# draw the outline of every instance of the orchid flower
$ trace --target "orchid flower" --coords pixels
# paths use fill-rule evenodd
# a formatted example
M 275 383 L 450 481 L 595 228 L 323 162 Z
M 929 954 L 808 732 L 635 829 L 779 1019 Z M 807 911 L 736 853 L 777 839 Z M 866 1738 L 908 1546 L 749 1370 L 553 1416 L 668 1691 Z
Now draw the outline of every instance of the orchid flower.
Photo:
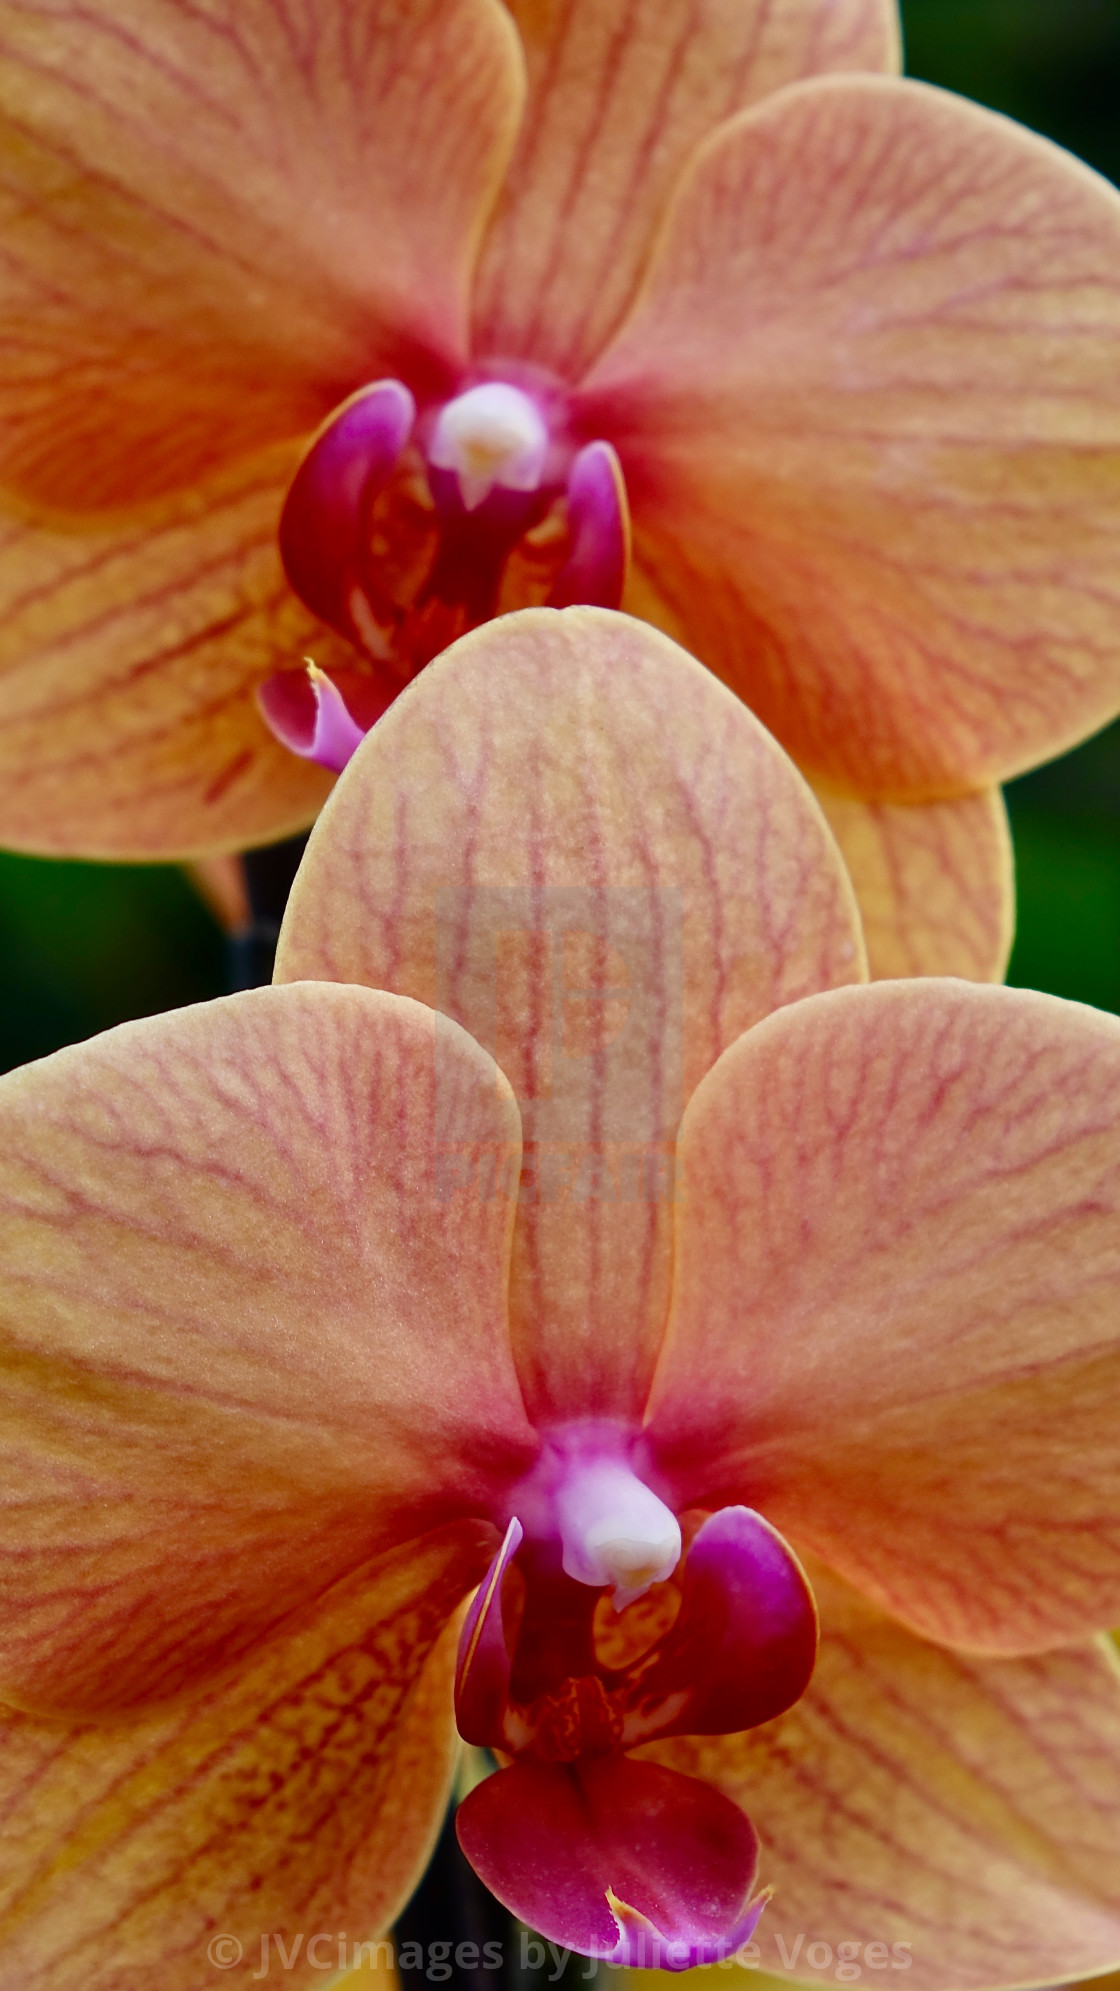
M 1120 1265 L 1120 1021 L 1053 998 L 947 979 L 867 984 L 852 891 L 812 792 L 745 706 L 658 631 L 602 610 L 516 613 L 466 636 L 402 695 L 352 759 L 312 836 L 282 931 L 277 985 L 122 1027 L 0 1080 L 5 1440 L 1 1980 L 4 1991 L 202 1991 L 215 1941 L 235 1983 L 259 1966 L 261 1931 L 350 1943 L 388 1924 L 422 1868 L 445 1802 L 459 1729 L 502 1761 L 459 1808 L 462 1845 L 498 1897 L 558 1945 L 659 1967 L 725 1957 L 755 1931 L 897 1947 L 920 1991 L 1074 1978 L 1120 1958 L 1120 1675 L 1098 1628 L 1120 1617 L 1116 1394 Z M 323 1947 L 292 1965 L 292 1985 L 322 1981 Z
M 969 103 L 899 77 L 895 0 L 392 0 L 321 0 L 295 11 L 276 0 L 0 0 L 0 100 L 7 108 L 0 564 L 4 681 L 0 839 L 35 851 L 176 857 L 246 847 L 307 825 L 328 793 L 328 774 L 289 755 L 265 726 L 333 769 L 417 668 L 473 622 L 529 602 L 623 604 L 669 631 L 746 699 L 818 786 L 860 894 L 875 973 L 1001 974 L 1011 931 L 1010 850 L 996 783 L 1074 743 L 1120 708 L 1116 439 L 1120 372 L 1120 195 L 1056 147 Z

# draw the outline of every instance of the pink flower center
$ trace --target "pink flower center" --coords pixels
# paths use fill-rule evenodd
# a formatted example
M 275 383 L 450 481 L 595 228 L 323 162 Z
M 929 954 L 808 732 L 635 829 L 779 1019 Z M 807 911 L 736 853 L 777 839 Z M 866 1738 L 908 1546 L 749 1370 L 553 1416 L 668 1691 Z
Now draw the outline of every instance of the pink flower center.
M 592 1420 L 548 1432 L 535 1470 L 514 1492 L 508 1531 L 463 1629 L 457 1684 L 457 1717 L 465 1740 L 565 1762 L 675 1732 L 732 1732 L 771 1718 L 801 1696 L 815 1658 L 815 1610 L 805 1577 L 788 1547 L 759 1515 L 739 1507 L 677 1518 L 640 1468 L 640 1437 L 611 1423 Z
M 571 432 L 566 394 L 551 380 L 494 376 L 471 381 L 449 399 L 419 409 L 409 388 L 395 379 L 373 383 L 350 397 L 323 426 L 296 473 L 280 519 L 280 550 L 289 582 L 306 606 L 355 646 L 357 668 L 367 681 L 354 700 L 339 692 L 360 734 L 424 664 L 467 630 L 509 609 L 542 604 L 620 606 L 629 561 L 629 520 L 624 479 L 615 451 L 605 441 L 580 442 Z M 272 730 L 295 752 L 337 768 L 341 730 L 335 717 L 322 715 L 324 688 L 282 671 L 263 687 L 260 706 Z
M 539 1463 L 512 1496 L 508 1532 L 463 1625 L 456 1682 L 456 1717 L 463 1737 L 514 1758 L 512 1766 L 477 1789 L 460 1810 L 459 1834 L 470 1859 L 501 1898 L 538 1928 L 577 1949 L 600 1943 L 616 1962 L 636 1962 L 639 1935 L 647 1963 L 709 1961 L 742 1943 L 762 1905 L 747 1901 L 758 1850 L 748 1821 L 714 1789 L 655 1765 L 631 1762 L 627 1750 L 672 1733 L 732 1733 L 771 1719 L 797 1701 L 809 1681 L 816 1650 L 816 1613 L 806 1579 L 790 1549 L 762 1517 L 742 1506 L 676 1516 L 644 1457 L 639 1433 L 593 1420 L 546 1432 Z M 726 1904 L 708 1913 L 688 1876 L 706 1869 L 698 1848 L 711 1840 L 727 1850 Z M 551 1859 L 567 1877 L 552 1896 L 537 1885 Z

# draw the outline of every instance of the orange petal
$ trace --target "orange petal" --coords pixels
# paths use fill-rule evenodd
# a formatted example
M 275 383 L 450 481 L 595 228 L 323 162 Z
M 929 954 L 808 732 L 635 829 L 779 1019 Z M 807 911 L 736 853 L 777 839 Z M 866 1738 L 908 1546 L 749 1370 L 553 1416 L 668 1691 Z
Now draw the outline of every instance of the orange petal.
M 5 1473 L 0 1671 L 5 1697 L 30 1708 L 120 1709 L 171 1693 L 230 1660 L 376 1550 L 463 1512 L 484 1511 L 502 1475 L 519 1474 L 534 1454 L 512 1371 L 503 1307 L 511 1207 L 499 1194 L 484 1202 L 459 1185 L 460 1163 L 516 1140 L 516 1109 L 494 1065 L 460 1030 L 413 1004 L 360 989 L 264 989 L 121 1027 L 0 1081 L 0 1195 L 5 1213 L 3 1443 Z
M 673 1145 L 684 1100 L 717 1056 L 750 1022 L 799 995 L 862 975 L 862 945 L 848 881 L 809 789 L 752 716 L 691 659 L 650 628 L 600 609 L 511 614 L 465 638 L 429 667 L 376 726 L 347 769 L 317 827 L 296 881 L 281 935 L 276 978 L 356 981 L 416 996 L 453 1015 L 495 1055 L 517 1092 L 528 1147 L 515 1241 L 511 1311 L 518 1369 L 535 1414 L 631 1413 L 641 1404 L 666 1317 Z
M 455 1626 L 439 1635 L 465 1585 L 479 1574 L 469 1523 L 377 1563 L 327 1598 L 320 1613 L 262 1650 L 248 1669 L 140 1721 L 71 1730 L 4 1711 L 0 1804 L 0 1980 L 23 1991 L 122 1991 L 150 1983 L 161 1991 L 193 1991 L 212 1982 L 246 1983 L 267 1961 L 271 1977 L 305 1988 L 338 1968 L 340 1932 L 345 1932 L 344 1964 L 355 1960 L 354 1945 L 383 1931 L 415 1885 L 442 1816 L 457 1750 L 450 1705 Z M 294 1966 L 288 1975 L 273 1941 L 262 1955 L 264 1933 L 278 1933 Z
M 479 234 L 513 140 L 521 93 L 521 61 L 511 24 L 496 0 L 320 0 L 301 30 L 273 0 L 238 0 L 236 33 L 221 14 L 167 0 L 93 0 L 76 15 L 36 0 L 0 14 L 0 114 L 5 122 L 4 269 L 0 293 L 1 412 L 7 437 L 0 483 L 43 505 L 82 512 L 184 487 L 208 469 L 276 438 L 307 431 L 354 386 L 438 351 L 445 362 L 464 351 L 468 278 Z
M 879 799 L 932 799 L 993 784 L 1072 744 L 1120 708 L 1120 478 L 1120 195 L 1076 160 L 996 115 L 917 83 L 854 76 L 798 84 L 725 128 L 701 153 L 678 195 L 636 311 L 591 377 L 581 418 L 617 445 L 634 517 L 635 592 L 626 604 L 661 621 L 748 700 L 803 766 Z
M 671 190 L 694 149 L 722 119 L 799 78 L 828 71 L 896 68 L 900 57 L 896 0 L 714 0 L 699 9 L 688 0 L 508 0 L 529 61 L 529 98 L 519 143 L 483 252 L 475 299 L 475 350 L 529 357 L 576 378 L 600 350 L 632 298 Z
M 1014 929 L 1013 854 L 1005 804 L 998 788 L 939 803 L 900 805 L 865 802 L 818 785 L 815 792 L 841 850 L 859 900 L 872 978 L 883 979 L 921 975 L 951 975 L 979 981 L 1001 981 L 1006 970 Z
M 919 1641 L 838 1582 L 813 1574 L 823 1619 L 818 1667 L 803 1700 L 778 1720 L 740 1737 L 684 1739 L 642 1751 L 687 1772 L 706 1776 L 744 1806 L 761 1836 L 760 1880 L 775 1886 L 774 1899 L 756 1933 L 762 1971 L 833 1985 L 838 1966 L 859 1964 L 863 1984 L 904 1984 L 916 1991 L 958 1991 L 1061 1980 L 1107 1969 L 1120 1961 L 1120 1866 L 1116 1858 L 1116 1821 L 1120 1811 L 1120 1670 L 1106 1640 L 1029 1660 L 976 1661 Z
M 135 521 L 74 532 L 0 522 L 0 844 L 51 855 L 178 857 L 273 840 L 309 824 L 331 787 L 329 775 L 288 753 L 270 734 L 255 705 L 254 687 L 281 664 L 297 666 L 308 648 L 326 667 L 353 654 L 309 615 L 286 586 L 276 546 L 276 523 L 294 458 L 283 448 L 217 473 L 187 499 L 173 501 Z
M 1120 1019 L 1039 994 L 952 981 L 904 981 L 821 996 L 761 1023 L 727 1053 L 689 1104 L 681 1134 L 678 1291 L 649 1416 L 664 1453 L 678 1460 L 685 1505 L 743 1498 L 919 1631 L 954 1644 L 1003 1652 L 1036 1650 L 1120 1622 L 1120 1458 L 1115 1410 L 1120 1370 Z

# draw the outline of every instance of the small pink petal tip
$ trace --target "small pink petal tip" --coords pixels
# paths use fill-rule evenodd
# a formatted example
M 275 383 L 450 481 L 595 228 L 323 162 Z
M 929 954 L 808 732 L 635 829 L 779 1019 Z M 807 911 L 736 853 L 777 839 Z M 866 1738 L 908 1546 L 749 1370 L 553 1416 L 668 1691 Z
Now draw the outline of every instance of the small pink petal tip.
M 277 672 L 257 689 L 257 705 L 272 734 L 293 753 L 338 773 L 346 766 L 367 732 L 351 715 L 343 696 L 329 676 L 309 662 L 306 674 L 293 671 Z
M 711 1785 L 656 1764 L 610 1755 L 567 1765 L 522 1760 L 480 1783 L 458 1809 L 456 1830 L 468 1860 L 498 1899 L 545 1938 L 575 1952 L 630 1966 L 681 1970 L 732 1955 L 753 1933 L 767 1896 L 750 1897 L 758 1860 L 758 1839 L 745 1813 Z
M 284 504 L 279 527 L 280 553 L 291 587 L 314 613 L 346 636 L 354 635 L 349 600 L 360 570 L 363 541 L 370 506 L 391 475 L 411 433 L 417 413 L 413 396 L 401 382 L 391 379 L 370 384 L 345 403 L 312 444 L 297 471 Z
M 580 451 L 572 463 L 567 486 L 570 551 L 553 587 L 548 606 L 558 608 L 581 604 L 616 609 L 621 605 L 630 562 L 630 522 L 625 480 L 619 459 L 610 444 L 597 440 Z

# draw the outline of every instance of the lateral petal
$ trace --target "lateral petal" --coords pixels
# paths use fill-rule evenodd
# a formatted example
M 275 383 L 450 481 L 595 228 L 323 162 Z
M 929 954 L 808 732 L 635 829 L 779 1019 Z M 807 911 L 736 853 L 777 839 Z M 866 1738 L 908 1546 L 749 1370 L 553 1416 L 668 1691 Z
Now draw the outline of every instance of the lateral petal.
M 860 907 L 873 980 L 931 975 L 999 982 L 1004 978 L 1013 937 L 1015 912 L 1013 854 L 1005 804 L 998 788 L 946 801 L 912 805 L 866 802 L 819 785 L 814 789 L 845 860 Z
M 899 30 L 895 0 L 717 0 L 701 9 L 673 0 L 509 0 L 529 66 L 529 96 L 519 141 L 484 247 L 475 293 L 475 346 L 480 351 L 529 357 L 576 379 L 600 350 L 630 303 L 667 201 L 693 150 L 727 117 L 801 77 L 832 71 L 897 69 Z
M 640 1412 L 665 1318 L 668 1294 L 673 1148 L 683 1102 L 721 1048 L 752 1020 L 804 992 L 862 976 L 862 946 L 847 877 L 807 786 L 745 708 L 657 632 L 605 610 L 524 610 L 472 633 L 435 661 L 387 712 L 351 761 L 316 829 L 290 898 L 278 949 L 277 980 L 340 979 L 409 993 L 452 1015 L 495 1055 L 518 1095 L 527 1146 L 514 1248 L 510 1314 L 519 1373 L 534 1417 Z
M 959 1646 L 1004 1653 L 1044 1649 L 1120 1621 L 1120 1460 L 1115 1413 L 1120 1357 L 1120 1019 L 1028 991 L 923 979 L 819 996 L 766 1020 L 731 1048 L 691 1100 L 682 1129 L 675 1305 L 648 1412 L 659 1457 L 675 1471 L 681 1502 L 708 1505 L 741 1497 L 919 1632 Z
M 1064 749 L 1111 717 L 1120 705 L 1120 479 L 1120 194 L 1079 162 L 990 112 L 915 82 L 847 76 L 797 84 L 723 128 L 700 153 L 681 186 L 632 316 L 588 379 L 580 417 L 617 446 L 634 514 L 634 574 L 626 605 L 662 623 L 743 695 L 803 767 L 872 798 L 927 800 L 986 787 Z
M 510 1359 L 503 1309 L 511 1206 L 499 1193 L 485 1203 L 461 1185 L 459 1170 L 483 1146 L 516 1145 L 516 1109 L 494 1064 L 455 1026 L 414 1004 L 356 988 L 263 989 L 119 1028 L 0 1081 L 4 1461 L 0 1675 L 5 1697 L 33 1709 L 124 1709 L 169 1695 L 233 1660 L 374 1552 L 457 1515 L 479 1511 L 534 1455 Z
M 408 361 L 440 366 L 465 352 L 467 284 L 479 233 L 512 144 L 521 95 L 521 63 L 512 26 L 497 0 L 323 1 L 300 23 L 270 0 L 186 6 L 179 0 L 95 0 L 76 15 L 49 0 L 0 7 L 0 112 L 6 125 L 3 207 L 6 253 L 0 299 L 1 410 L 7 436 L 0 485 L 51 509 L 85 512 L 182 488 L 210 469 L 278 438 L 306 433 L 353 388 Z
M 28 1991 L 134 1991 L 143 1983 L 168 1991 L 196 1991 L 226 1968 L 231 1982 L 245 1982 L 264 1965 L 281 1974 L 275 1931 L 294 1966 L 282 1981 L 301 1986 L 323 1982 L 323 1968 L 339 1968 L 338 1931 L 346 1932 L 345 1964 L 358 1940 L 379 1934 L 409 1896 L 439 1830 L 457 1751 L 449 1697 L 455 1626 L 441 1631 L 464 1588 L 478 1573 L 470 1523 L 400 1550 L 338 1588 L 316 1616 L 264 1647 L 249 1668 L 142 1720 L 71 1729 L 4 1710 L 0 1803 L 0 1983 Z M 331 1932 L 308 1960 L 307 1945 L 320 1930 Z
M 734 1737 L 684 1738 L 653 1745 L 639 1753 L 712 1783 L 749 1809 L 760 1838 L 759 1879 L 775 1888 L 775 1899 L 758 1932 L 761 1968 L 781 1978 L 834 1983 L 837 1963 L 856 1960 L 866 1982 L 904 1982 L 918 1991 L 988 1991 L 989 1987 L 1062 1981 L 1107 1970 L 1120 1960 L 1120 1874 L 1115 1855 L 1116 1818 L 1120 1809 L 1120 1672 L 1108 1640 L 1029 1659 L 975 1660 L 928 1645 L 817 1568 L 812 1569 L 823 1631 L 816 1673 L 798 1705 L 769 1725 Z

